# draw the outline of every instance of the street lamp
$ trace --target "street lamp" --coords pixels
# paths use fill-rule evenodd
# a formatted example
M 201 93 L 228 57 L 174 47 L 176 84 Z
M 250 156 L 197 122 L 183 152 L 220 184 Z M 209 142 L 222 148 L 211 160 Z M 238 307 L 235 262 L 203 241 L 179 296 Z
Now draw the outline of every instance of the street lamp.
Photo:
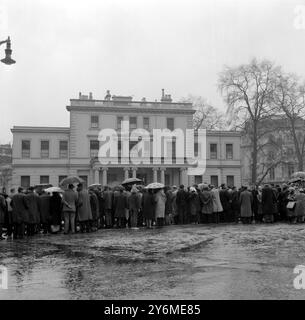
M 7 38 L 9 39 L 2 41 L 0 41 L 0 45 L 6 43 L 5 56 L 5 58 L 0 61 L 3 63 L 9 65 L 16 63 L 16 61 L 11 58 L 12 51 L 11 48 L 11 44 L 10 37 Z

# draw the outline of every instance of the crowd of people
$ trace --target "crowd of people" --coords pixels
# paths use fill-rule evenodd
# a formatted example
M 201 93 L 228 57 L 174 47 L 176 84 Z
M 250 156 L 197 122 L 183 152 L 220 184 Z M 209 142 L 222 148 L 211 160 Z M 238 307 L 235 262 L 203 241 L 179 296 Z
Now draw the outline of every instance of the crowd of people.
M 55 192 L 49 194 L 42 189 L 39 193 L 33 186 L 25 190 L 21 187 L 17 190 L 11 189 L 8 195 L 4 189 L 0 196 L 0 240 L 10 238 L 19 239 L 41 233 L 55 233 L 73 234 L 77 232 L 94 232 L 101 228 L 138 228 L 142 227 L 151 228 L 173 224 L 234 223 L 272 223 L 278 221 L 287 221 L 291 223 L 304 222 L 305 210 L 305 190 L 297 186 L 289 186 L 285 184 L 276 186 L 267 184 L 250 188 L 244 186 L 238 189 L 234 187 L 227 187 L 223 184 L 219 187 L 203 184 L 185 188 L 184 185 L 170 187 L 166 186 L 161 189 L 147 189 L 142 186 L 130 185 L 111 188 L 107 186 L 86 189 L 81 183 L 76 186 L 69 184 L 63 193 Z

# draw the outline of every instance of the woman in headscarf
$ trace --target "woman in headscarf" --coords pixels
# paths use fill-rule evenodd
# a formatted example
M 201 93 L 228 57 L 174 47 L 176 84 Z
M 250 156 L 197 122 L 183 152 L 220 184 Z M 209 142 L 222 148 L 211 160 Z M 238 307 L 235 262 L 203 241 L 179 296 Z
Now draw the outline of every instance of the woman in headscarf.
M 200 222 L 200 213 L 201 207 L 200 200 L 199 196 L 195 187 L 190 187 L 189 201 L 190 207 L 191 222 L 195 224 L 199 224 Z
M 213 204 L 213 198 L 212 194 L 207 185 L 203 185 L 202 187 L 202 191 L 200 195 L 201 209 L 202 207 L 201 211 L 203 219 L 204 222 L 208 223 L 212 222 Z

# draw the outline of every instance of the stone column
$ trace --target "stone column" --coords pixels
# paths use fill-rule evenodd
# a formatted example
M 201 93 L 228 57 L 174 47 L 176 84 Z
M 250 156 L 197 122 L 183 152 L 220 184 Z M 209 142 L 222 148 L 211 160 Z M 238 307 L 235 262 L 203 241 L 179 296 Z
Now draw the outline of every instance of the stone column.
M 132 167 L 132 178 L 136 178 L 137 170 L 138 169 L 134 167 L 133 169 Z
M 99 182 L 99 168 L 94 168 L 94 183 L 98 184 Z
M 130 168 L 126 167 L 124 169 L 124 178 L 125 180 L 129 178 L 129 172 Z
M 108 168 L 104 167 L 102 169 L 102 185 L 105 186 L 106 186 L 108 182 L 107 181 L 107 174 Z
M 154 167 L 153 169 L 152 167 L 153 173 L 153 182 L 158 182 L 158 170 L 159 168 Z
M 165 172 L 166 168 L 160 168 L 161 174 L 161 183 L 164 184 L 165 184 Z

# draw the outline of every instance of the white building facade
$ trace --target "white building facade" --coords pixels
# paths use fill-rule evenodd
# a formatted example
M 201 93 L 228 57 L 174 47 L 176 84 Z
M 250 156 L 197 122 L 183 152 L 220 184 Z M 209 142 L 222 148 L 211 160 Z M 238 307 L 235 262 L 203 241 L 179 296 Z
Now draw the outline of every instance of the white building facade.
M 119 184 L 128 177 L 137 177 L 144 180 L 145 184 L 158 181 L 168 185 L 190 185 L 203 182 L 219 185 L 223 183 L 239 187 L 241 183 L 240 146 L 240 133 L 228 131 L 221 131 L 207 132 L 207 168 L 204 176 L 188 176 L 187 171 L 189 164 L 185 161 L 181 162 L 176 153 L 177 148 L 175 140 L 170 142 L 167 148 L 167 155 L 171 154 L 173 161 L 169 164 L 166 160 L 167 156 L 163 154 L 159 164 L 155 164 L 152 159 L 149 163 L 135 165 L 120 156 L 122 145 L 118 145 L 119 154 L 118 163 L 111 163 L 103 166 L 98 159 L 98 153 L 101 143 L 98 139 L 99 133 L 102 129 L 113 129 L 120 133 L 122 121 L 129 121 L 130 131 L 139 128 L 144 129 L 151 133 L 153 129 L 180 129 L 184 130 L 192 128 L 192 120 L 194 111 L 190 103 L 174 103 L 169 95 L 165 95 L 163 90 L 160 102 L 147 102 L 144 98 L 140 101 L 133 101 L 132 97 L 112 96 L 108 91 L 104 100 L 94 100 L 91 93 L 87 96 L 80 94 L 78 99 L 70 99 L 70 105 L 65 108 L 70 114 L 70 126 L 65 128 L 55 127 L 36 127 L 16 126 L 12 128 L 13 138 L 13 172 L 12 185 L 26 187 L 48 182 L 56 187 L 62 179 L 69 175 L 77 175 L 84 179 L 87 185 L 94 183 L 113 186 Z M 137 142 L 131 142 L 129 146 L 133 148 Z

